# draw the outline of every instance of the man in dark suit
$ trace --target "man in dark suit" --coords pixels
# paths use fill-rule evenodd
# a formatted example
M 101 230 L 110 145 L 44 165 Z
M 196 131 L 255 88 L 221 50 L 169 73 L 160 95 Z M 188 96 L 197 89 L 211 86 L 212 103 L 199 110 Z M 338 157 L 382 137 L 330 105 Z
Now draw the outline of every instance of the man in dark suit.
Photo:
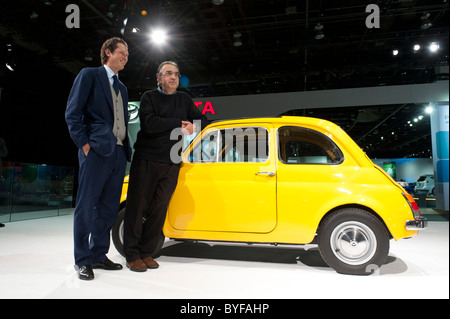
M 78 272 L 78 278 L 85 280 L 94 279 L 94 273 L 92 269 L 121 270 L 123 265 L 110 261 L 106 256 L 110 246 L 110 231 L 117 217 L 122 186 L 127 161 L 131 160 L 131 149 L 128 137 L 128 95 L 126 87 L 117 78 L 118 72 L 123 69 L 128 60 L 128 45 L 123 39 L 115 37 L 104 42 L 101 51 L 101 58 L 103 66 L 96 68 L 86 68 L 81 70 L 75 80 L 69 96 L 65 116 L 71 138 L 78 148 L 79 170 L 78 188 L 74 218 L 74 246 L 75 268 Z

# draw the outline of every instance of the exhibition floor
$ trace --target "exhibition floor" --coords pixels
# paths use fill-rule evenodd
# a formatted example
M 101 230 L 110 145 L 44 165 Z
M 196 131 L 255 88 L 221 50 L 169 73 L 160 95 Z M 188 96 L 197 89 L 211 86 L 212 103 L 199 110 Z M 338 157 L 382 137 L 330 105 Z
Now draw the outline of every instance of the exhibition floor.
M 95 280 L 87 282 L 79 280 L 73 268 L 72 241 L 72 214 L 63 216 L 7 223 L 5 228 L 0 228 L 0 298 L 98 298 L 231 299 L 265 299 L 342 298 L 346 299 L 369 298 L 412 298 L 416 299 L 439 298 L 449 298 L 449 221 L 431 221 L 428 228 L 412 239 L 391 242 L 390 254 L 386 263 L 379 271 L 370 276 L 351 276 L 338 274 L 326 265 L 321 258 L 316 246 L 281 246 L 229 244 L 223 243 L 184 243 L 166 240 L 162 255 L 158 260 L 161 268 L 143 273 L 130 272 L 126 267 L 120 271 L 95 270 Z M 112 246 L 108 256 L 112 261 L 121 262 L 125 267 L 125 261 Z

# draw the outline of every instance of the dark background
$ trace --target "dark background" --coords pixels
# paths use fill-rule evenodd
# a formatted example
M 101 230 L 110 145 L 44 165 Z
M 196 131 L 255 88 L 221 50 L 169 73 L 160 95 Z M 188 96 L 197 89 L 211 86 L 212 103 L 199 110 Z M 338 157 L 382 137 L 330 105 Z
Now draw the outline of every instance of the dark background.
M 165 59 L 175 60 L 190 81 L 189 86 L 181 88 L 194 98 L 396 85 L 431 83 L 448 79 L 448 0 L 400 0 L 370 1 L 344 0 L 282 0 L 225 0 L 222 5 L 215 5 L 209 0 L 138 0 L 134 1 L 114 0 L 71 1 L 61 0 L 17 0 L 3 3 L 0 8 L 0 137 L 5 139 L 9 153 L 5 160 L 32 163 L 77 166 L 76 149 L 69 136 L 64 119 L 67 98 L 74 78 L 83 67 L 100 65 L 99 52 L 102 42 L 112 36 L 122 36 L 129 44 L 130 58 L 126 68 L 120 74 L 121 80 L 127 85 L 131 100 L 139 100 L 142 93 L 155 87 L 156 66 Z M 431 145 L 429 117 L 410 129 L 404 121 L 423 113 L 424 103 L 331 109 L 293 110 L 289 114 L 324 118 L 339 124 L 372 157 L 431 157 Z M 365 26 L 366 6 L 371 3 L 377 4 L 381 11 L 381 29 L 369 29 Z M 165 47 L 157 47 L 148 40 L 149 31 L 159 25 L 166 26 L 170 39 Z M 80 7 L 81 29 L 68 29 L 64 23 L 68 15 L 64 10 L 72 2 Z M 424 48 L 433 41 L 439 41 L 441 49 L 432 55 Z M 322 24 L 325 37 L 319 40 L 315 38 L 315 25 Z M 433 25 L 426 29 L 420 28 L 425 14 Z M 393 131 L 395 135 L 381 143 L 379 138 Z M 15 63 L 14 73 L 6 69 L 5 62 Z M 416 53 L 411 49 L 418 42 L 423 48 Z M 394 48 L 401 50 L 398 56 L 391 55 Z M 242 46 L 233 45 L 237 39 L 241 40 Z M 138 28 L 141 32 L 133 33 L 132 28 Z

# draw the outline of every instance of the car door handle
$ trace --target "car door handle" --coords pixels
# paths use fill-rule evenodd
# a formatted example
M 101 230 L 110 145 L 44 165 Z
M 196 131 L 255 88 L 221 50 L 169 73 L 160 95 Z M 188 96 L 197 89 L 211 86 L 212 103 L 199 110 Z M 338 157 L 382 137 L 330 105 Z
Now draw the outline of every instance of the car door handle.
M 254 174 L 257 175 L 266 175 L 272 177 L 276 175 L 276 173 L 272 172 L 258 172 Z

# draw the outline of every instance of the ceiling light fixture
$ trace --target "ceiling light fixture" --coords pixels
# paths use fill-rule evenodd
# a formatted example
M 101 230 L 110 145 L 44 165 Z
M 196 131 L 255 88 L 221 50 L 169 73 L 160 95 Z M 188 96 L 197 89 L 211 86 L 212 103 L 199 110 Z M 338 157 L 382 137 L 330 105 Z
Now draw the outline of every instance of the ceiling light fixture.
M 238 31 L 236 31 L 233 35 L 234 40 L 233 44 L 235 47 L 239 47 L 242 46 L 241 35 L 242 34 Z
M 429 20 L 430 14 L 431 13 L 424 13 L 421 17 L 421 23 L 420 28 L 426 30 L 424 29 L 428 29 L 432 26 L 432 22 Z
M 316 31 L 315 38 L 317 40 L 319 40 L 325 38 L 325 36 L 323 30 L 323 25 L 319 23 L 315 26 L 315 33 Z
M 152 42 L 158 45 L 162 45 L 166 43 L 167 39 L 167 33 L 165 30 L 159 29 L 157 29 L 153 31 L 152 32 L 150 35 Z
M 6 68 L 11 71 L 14 71 L 15 65 L 12 63 L 10 63 L 6 62 Z
M 93 53 L 91 49 L 87 49 L 85 53 L 85 55 L 84 60 L 89 62 L 93 61 Z
M 420 50 L 421 46 L 419 44 L 415 44 L 413 47 L 414 51 L 416 51 Z
M 212 0 L 212 3 L 215 5 L 222 5 L 224 2 L 224 0 Z
M 6 59 L 6 68 L 11 71 L 14 71 L 16 67 L 14 56 L 13 47 L 12 40 L 11 42 L 8 38 L 8 41 L 6 45 L 7 50 Z
M 435 42 L 432 42 L 428 48 L 429 48 L 429 51 L 433 53 L 439 50 L 439 43 Z
M 392 52 L 393 55 L 396 56 L 400 53 L 399 52 L 397 49 L 394 49 Z

